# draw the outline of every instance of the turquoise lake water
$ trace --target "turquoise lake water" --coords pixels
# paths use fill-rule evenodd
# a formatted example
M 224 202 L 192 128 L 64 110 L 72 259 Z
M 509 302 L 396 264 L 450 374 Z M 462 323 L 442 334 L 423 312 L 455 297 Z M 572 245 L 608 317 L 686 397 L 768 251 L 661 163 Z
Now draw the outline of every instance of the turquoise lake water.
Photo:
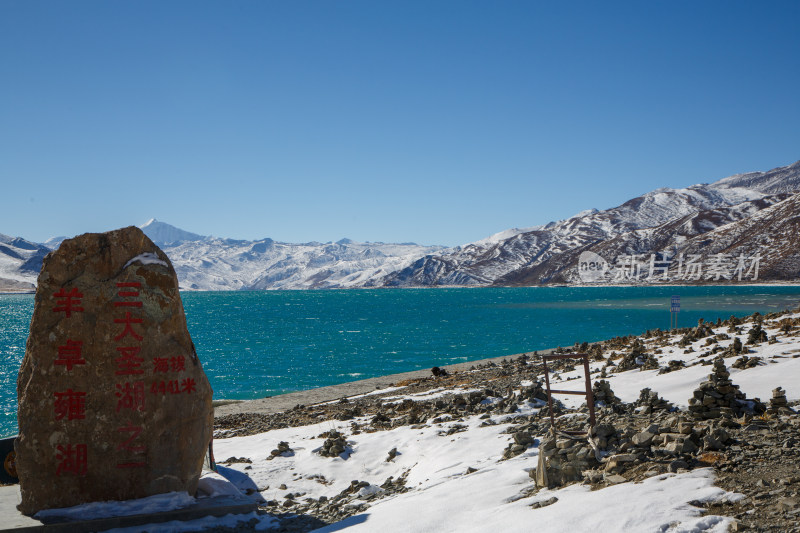
M 694 326 L 699 318 L 710 320 L 799 307 L 800 287 L 709 286 L 708 287 L 633 287 L 426 289 L 236 292 L 191 292 L 182 294 L 188 326 L 198 353 L 218 399 L 249 399 L 417 369 L 593 341 L 670 326 L 670 296 L 681 295 L 679 326 Z M 34 300 L 33 295 L 0 295 L 0 437 L 16 432 L 16 377 L 24 352 Z

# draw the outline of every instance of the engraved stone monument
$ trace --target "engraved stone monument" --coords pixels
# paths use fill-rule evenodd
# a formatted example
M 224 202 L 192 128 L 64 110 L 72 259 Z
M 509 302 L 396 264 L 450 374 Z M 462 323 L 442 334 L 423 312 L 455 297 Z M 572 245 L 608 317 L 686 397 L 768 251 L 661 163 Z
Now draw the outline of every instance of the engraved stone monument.
M 212 392 L 188 332 L 175 272 L 167 256 L 135 226 L 101 234 L 86 234 L 64 241 L 58 250 L 46 256 L 38 282 L 30 334 L 18 378 L 19 434 L 15 447 L 22 500 L 18 510 L 31 515 L 42 509 L 66 507 L 93 501 L 126 500 L 172 491 L 185 491 L 194 495 L 213 428 Z

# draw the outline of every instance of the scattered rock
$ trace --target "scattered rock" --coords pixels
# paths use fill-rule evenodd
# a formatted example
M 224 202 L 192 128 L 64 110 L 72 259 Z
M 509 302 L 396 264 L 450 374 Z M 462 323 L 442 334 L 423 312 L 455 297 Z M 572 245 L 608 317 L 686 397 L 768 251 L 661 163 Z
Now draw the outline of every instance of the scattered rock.
M 438 367 L 439 366 L 435 366 L 431 368 L 431 372 L 434 377 L 445 377 L 449 375 L 446 369 Z
M 393 461 L 398 454 L 398 451 L 396 447 L 391 449 L 388 453 L 388 458 L 387 456 L 386 462 L 390 462 Z
M 276 449 L 272 450 L 267 460 L 272 460 L 279 456 L 286 457 L 290 457 L 294 455 L 294 452 L 287 442 L 281 441 Z
M 548 506 L 553 504 L 557 502 L 558 498 L 554 496 L 545 500 L 535 502 L 530 505 L 531 508 L 536 509 Z

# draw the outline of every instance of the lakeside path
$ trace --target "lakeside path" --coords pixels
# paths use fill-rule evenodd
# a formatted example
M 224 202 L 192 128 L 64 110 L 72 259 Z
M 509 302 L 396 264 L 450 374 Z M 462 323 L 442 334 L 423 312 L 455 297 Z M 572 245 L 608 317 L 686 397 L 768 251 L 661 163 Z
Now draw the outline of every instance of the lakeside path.
M 261 399 L 237 401 L 233 400 L 221 400 L 215 401 L 214 413 L 215 417 L 245 413 L 272 414 L 287 411 L 298 405 L 311 405 L 338 400 L 342 398 L 364 394 L 391 387 L 401 381 L 431 377 L 431 369 L 423 369 L 377 377 L 334 385 L 289 393 Z M 500 364 L 504 360 L 516 359 L 524 353 L 465 362 L 440 367 L 451 373 L 467 371 L 473 366 L 486 365 L 490 363 Z M 537 350 L 538 354 L 550 354 L 554 349 Z M 529 354 L 534 352 L 525 352 Z

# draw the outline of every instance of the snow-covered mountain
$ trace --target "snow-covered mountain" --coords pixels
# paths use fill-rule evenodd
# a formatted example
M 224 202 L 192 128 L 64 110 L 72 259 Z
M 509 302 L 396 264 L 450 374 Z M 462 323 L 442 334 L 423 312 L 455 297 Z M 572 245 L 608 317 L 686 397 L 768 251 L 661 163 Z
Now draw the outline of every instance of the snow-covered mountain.
M 36 279 L 41 268 L 43 259 L 50 249 L 42 245 L 17 237 L 10 237 L 0 233 L 0 290 L 10 292 L 35 290 Z
M 249 241 L 205 237 L 201 239 L 160 245 L 173 262 L 182 288 L 192 290 L 245 290 L 344 288 L 363 286 L 370 279 L 378 278 L 406 266 L 418 257 L 440 251 L 442 247 L 407 244 L 359 243 L 344 239 L 337 242 L 293 244 L 266 239 Z M 143 229 L 149 236 L 149 230 L 146 225 Z
M 359 243 L 344 239 L 337 242 L 292 244 L 266 239 L 251 241 L 218 238 L 192 233 L 153 219 L 140 228 L 168 254 L 176 268 L 182 288 L 190 290 L 246 290 L 375 287 L 452 286 L 505 286 L 587 282 L 580 270 L 581 257 L 589 253 L 607 263 L 608 270 L 597 281 L 628 283 L 642 281 L 643 274 L 657 272 L 672 281 L 691 282 L 718 281 L 722 260 L 740 263 L 727 265 L 729 275 L 735 275 L 747 259 L 751 280 L 800 280 L 800 242 L 796 238 L 800 214 L 800 166 L 800 161 L 785 167 L 731 176 L 710 184 L 700 184 L 680 189 L 662 188 L 647 193 L 608 210 L 585 210 L 568 219 L 534 227 L 509 229 L 470 244 L 453 248 L 407 244 Z M 34 285 L 46 250 L 57 247 L 64 238 L 51 239 L 44 245 L 0 235 L 0 290 L 30 290 Z M 686 275 L 685 265 L 693 261 L 716 262 L 717 274 L 709 275 L 708 268 L 698 276 Z M 646 265 L 650 257 L 665 260 L 668 265 Z M 758 257 L 757 278 L 752 275 L 754 257 Z
M 702 240 L 688 241 L 723 226 L 731 225 L 730 231 L 756 213 L 783 201 L 793 204 L 787 196 L 800 189 L 800 161 L 792 165 L 765 172 L 757 172 L 732 176 L 711 184 L 700 184 L 681 189 L 661 188 L 632 199 L 617 207 L 602 211 L 592 210 L 582 212 L 571 218 L 525 231 L 511 231 L 508 237 L 502 234 L 439 254 L 433 254 L 420 258 L 408 267 L 371 282 L 372 286 L 513 285 L 528 285 L 579 282 L 577 271 L 580 254 L 586 251 L 595 251 L 612 264 L 620 255 L 637 254 L 644 255 L 667 252 L 679 255 L 685 243 L 687 253 Z M 771 234 L 780 224 L 760 227 L 762 240 L 789 243 Z M 794 279 L 800 277 L 800 272 L 789 272 L 784 269 L 778 279 Z M 778 271 L 762 271 L 762 281 Z M 785 216 L 790 216 L 791 209 L 785 206 L 780 212 Z M 716 246 L 703 250 L 705 254 L 718 252 Z M 750 232 L 749 239 L 758 237 Z M 627 277 L 618 281 L 632 281 Z
M 178 275 L 181 288 L 189 290 L 246 290 L 346 288 L 363 286 L 368 280 L 381 277 L 406 266 L 419 257 L 444 250 L 442 246 L 425 246 L 414 244 L 360 243 L 345 239 L 336 242 L 295 244 L 279 242 L 267 238 L 255 241 L 227 239 L 198 235 L 152 219 L 140 227 L 171 259 Z M 64 237 L 50 239 L 45 246 L 0 234 L 0 292 L 23 292 L 35 289 L 36 280 L 45 255 L 60 245 Z
M 160 247 L 176 246 L 186 242 L 201 241 L 205 241 L 209 239 L 208 237 L 182 230 L 176 227 L 153 218 L 140 227 L 151 240 Z

